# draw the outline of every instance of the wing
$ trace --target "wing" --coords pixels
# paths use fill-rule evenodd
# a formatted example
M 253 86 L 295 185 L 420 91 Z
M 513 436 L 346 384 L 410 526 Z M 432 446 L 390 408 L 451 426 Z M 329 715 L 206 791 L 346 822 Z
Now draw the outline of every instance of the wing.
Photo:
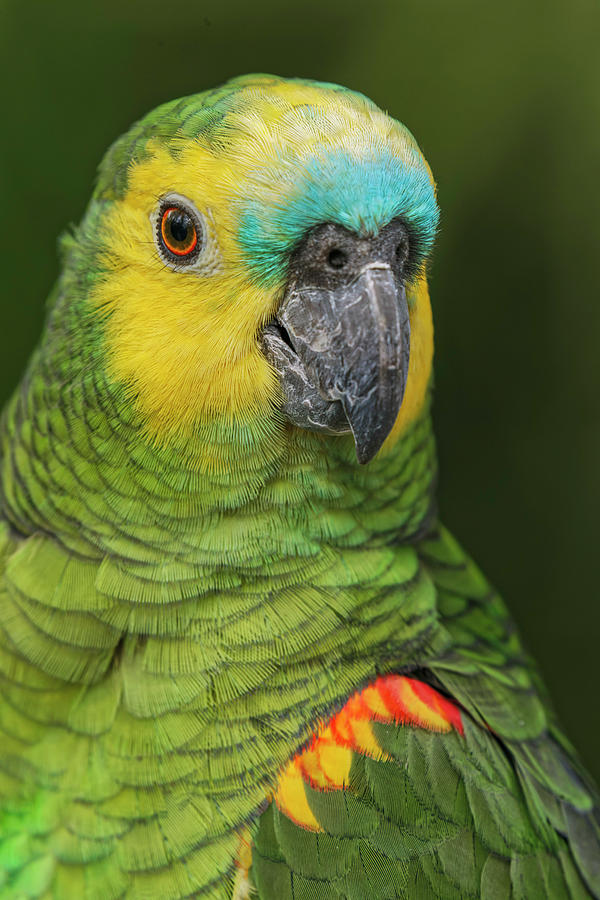
M 534 669 L 525 655 L 503 604 L 448 534 L 441 531 L 419 546 L 420 557 L 436 587 L 441 625 L 446 633 L 445 649 L 420 666 L 414 677 L 389 674 L 354 696 L 282 774 L 272 804 L 262 816 L 254 839 L 252 876 L 260 898 L 332 898 L 504 898 L 571 898 L 600 896 L 598 817 L 594 794 L 556 726 Z
M 446 650 L 430 663 L 430 672 L 482 728 L 492 732 L 515 770 L 533 820 L 546 824 L 565 839 L 576 865 L 593 896 L 600 896 L 600 803 L 598 793 L 560 729 L 538 672 L 523 650 L 514 624 L 501 600 L 455 541 L 443 528 L 419 546 L 419 553 L 436 587 L 438 608 L 443 626 L 451 637 Z

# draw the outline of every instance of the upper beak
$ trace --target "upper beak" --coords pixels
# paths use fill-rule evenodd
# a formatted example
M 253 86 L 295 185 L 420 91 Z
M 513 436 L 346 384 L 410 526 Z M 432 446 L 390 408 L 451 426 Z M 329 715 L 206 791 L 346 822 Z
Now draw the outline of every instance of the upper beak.
M 351 282 L 332 288 L 303 285 L 290 287 L 276 318 L 287 335 L 272 326 L 266 330 L 263 340 L 269 357 L 279 371 L 286 400 L 285 412 L 300 427 L 337 432 L 352 430 L 358 461 L 364 464 L 371 460 L 380 448 L 393 426 L 402 403 L 407 379 L 410 348 L 410 323 L 404 286 L 386 262 L 370 262 L 363 267 Z

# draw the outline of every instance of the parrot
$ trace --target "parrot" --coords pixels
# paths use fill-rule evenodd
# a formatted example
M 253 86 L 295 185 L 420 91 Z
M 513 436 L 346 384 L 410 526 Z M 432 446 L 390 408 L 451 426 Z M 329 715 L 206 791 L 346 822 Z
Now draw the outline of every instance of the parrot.
M 1 418 L 0 439 L 0 896 L 4 900 L 232 900 L 319 900 L 600 898 L 600 819 L 598 792 L 558 724 L 548 693 L 501 598 L 441 522 L 436 503 L 437 462 L 432 422 L 433 324 L 427 277 L 440 217 L 432 172 L 410 131 L 360 93 L 334 84 L 260 74 L 237 77 L 214 89 L 163 104 L 136 123 L 107 150 L 82 222 L 60 238 L 61 273 L 50 295 L 42 338 Z

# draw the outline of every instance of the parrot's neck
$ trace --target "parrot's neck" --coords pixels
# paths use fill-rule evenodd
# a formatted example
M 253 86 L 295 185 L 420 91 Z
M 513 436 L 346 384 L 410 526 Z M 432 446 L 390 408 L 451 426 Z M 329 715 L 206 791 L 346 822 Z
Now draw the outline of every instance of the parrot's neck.
M 185 438 L 160 444 L 145 437 L 133 402 L 82 355 L 51 355 L 43 345 L 4 415 L 1 434 L 3 458 L 1 484 L 4 515 L 19 532 L 26 535 L 39 530 L 56 537 L 62 545 L 88 558 L 120 561 L 125 569 L 163 570 L 171 563 L 189 567 L 188 576 L 201 579 L 200 595 L 217 587 L 236 586 L 271 573 L 273 564 L 316 557 L 323 551 L 367 543 L 403 542 L 422 531 L 431 515 L 436 465 L 428 402 L 421 414 L 389 450 L 385 448 L 367 467 L 358 465 L 351 436 L 324 436 L 289 427 L 274 418 L 266 423 L 210 423 Z

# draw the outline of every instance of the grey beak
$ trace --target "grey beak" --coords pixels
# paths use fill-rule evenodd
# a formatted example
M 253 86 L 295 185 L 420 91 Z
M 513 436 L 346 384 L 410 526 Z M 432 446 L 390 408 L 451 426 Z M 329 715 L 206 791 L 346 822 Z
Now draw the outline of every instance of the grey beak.
M 266 329 L 263 341 L 268 356 L 279 371 L 286 400 L 283 412 L 300 427 L 337 433 L 350 430 L 354 437 L 358 461 L 363 464 L 369 462 L 381 447 L 394 424 L 403 399 L 407 379 L 410 348 L 410 325 L 405 290 L 387 263 L 369 262 L 350 283 L 334 288 L 291 285 L 277 316 L 280 327 L 273 325 Z

